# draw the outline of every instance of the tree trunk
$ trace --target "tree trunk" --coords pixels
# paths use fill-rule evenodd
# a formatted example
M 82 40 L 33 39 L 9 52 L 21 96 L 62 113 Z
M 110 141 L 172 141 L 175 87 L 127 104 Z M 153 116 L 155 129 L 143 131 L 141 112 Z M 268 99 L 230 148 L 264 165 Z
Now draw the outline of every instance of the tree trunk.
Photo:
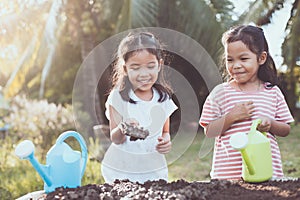
M 95 39 L 94 35 L 85 35 L 82 37 L 81 50 L 81 54 L 84 65 L 83 67 L 88 67 L 88 70 L 84 70 L 83 79 L 84 88 L 82 92 L 83 92 L 82 96 L 84 104 L 82 110 L 88 112 L 91 118 L 89 123 L 90 125 L 88 129 L 89 131 L 89 135 L 92 136 L 93 134 L 93 126 L 100 124 L 103 124 L 104 120 L 103 122 L 102 112 L 100 104 L 99 92 L 98 90 L 93 88 L 97 88 L 98 82 L 98 76 L 96 72 L 97 63 L 95 62 L 96 58 L 95 58 L 94 54 L 90 54 L 92 56 L 88 56 L 91 51 L 92 51 L 95 45 Z M 93 116 L 93 112 L 96 112 L 96 118 L 95 120 Z M 87 101 L 88 98 L 91 102 Z

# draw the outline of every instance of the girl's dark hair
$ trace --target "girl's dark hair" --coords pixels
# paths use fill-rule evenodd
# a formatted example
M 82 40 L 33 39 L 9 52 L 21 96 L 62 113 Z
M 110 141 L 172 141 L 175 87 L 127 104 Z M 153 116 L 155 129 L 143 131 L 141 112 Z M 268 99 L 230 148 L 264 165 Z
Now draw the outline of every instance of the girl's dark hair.
M 262 29 L 258 27 L 250 25 L 239 25 L 241 26 L 237 26 L 233 27 L 223 34 L 222 41 L 223 46 L 230 43 L 238 41 L 242 41 L 250 50 L 251 51 L 257 55 L 257 59 L 260 57 L 264 50 L 267 54 L 267 58 L 264 64 L 260 65 L 258 72 L 258 78 L 263 81 L 265 82 L 269 82 L 272 86 L 280 84 L 278 79 L 276 67 L 273 59 L 269 53 L 269 48 L 264 33 Z
M 124 66 L 128 59 L 135 54 L 140 51 L 145 50 L 154 55 L 155 55 L 158 61 L 162 60 L 164 61 L 167 55 L 167 52 L 163 50 L 163 46 L 159 40 L 152 33 L 148 32 L 139 32 L 135 33 L 131 32 L 120 42 L 116 55 L 115 61 L 113 65 L 113 74 L 112 76 L 113 88 L 118 88 L 120 92 L 121 97 L 126 101 L 133 103 L 137 103 L 129 97 L 129 92 L 132 87 L 130 82 L 124 71 Z M 158 79 L 154 84 L 153 87 L 157 90 L 160 96 L 158 102 L 162 102 L 171 97 L 172 93 L 172 89 L 167 82 L 164 77 L 164 68 L 162 64 L 159 74 Z

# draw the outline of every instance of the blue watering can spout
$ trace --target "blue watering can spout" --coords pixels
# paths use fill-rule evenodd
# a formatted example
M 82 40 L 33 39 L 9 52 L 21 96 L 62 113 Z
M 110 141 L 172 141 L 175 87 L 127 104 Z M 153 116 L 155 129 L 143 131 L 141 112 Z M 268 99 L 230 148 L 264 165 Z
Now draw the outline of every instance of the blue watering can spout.
M 29 140 L 25 140 L 19 144 L 16 148 L 15 150 L 15 154 L 21 159 L 25 159 L 29 160 L 32 165 L 42 178 L 46 184 L 50 187 L 52 184 L 51 180 L 48 174 L 47 173 L 47 167 L 43 165 L 40 164 L 36 159 L 34 155 L 34 152 L 35 148 L 33 143 Z

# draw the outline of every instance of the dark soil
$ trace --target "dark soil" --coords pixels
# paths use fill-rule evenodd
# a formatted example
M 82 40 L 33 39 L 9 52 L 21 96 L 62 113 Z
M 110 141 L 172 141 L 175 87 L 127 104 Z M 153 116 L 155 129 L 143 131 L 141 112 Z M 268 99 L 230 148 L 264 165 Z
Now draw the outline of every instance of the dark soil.
M 105 184 L 99 185 L 93 184 L 71 189 L 58 188 L 53 192 L 48 194 L 45 198 L 46 200 L 53 199 L 73 199 L 94 200 L 98 199 L 109 200 L 120 200 L 118 199 L 127 200 L 146 200 L 150 199 L 155 200 L 163 199 L 178 200 L 186 200 L 190 199 L 201 200 L 218 200 L 222 199 L 241 200 L 246 200 L 250 199 L 261 200 L 288 199 L 300 199 L 300 179 L 284 179 L 286 180 L 274 181 L 270 181 L 262 183 L 246 183 L 242 181 L 229 181 L 213 180 L 209 182 L 188 182 L 184 180 L 179 180 L 175 182 L 168 183 L 162 180 L 158 181 L 149 181 L 143 184 L 133 183 L 127 180 L 120 181 L 116 180 L 114 184 Z

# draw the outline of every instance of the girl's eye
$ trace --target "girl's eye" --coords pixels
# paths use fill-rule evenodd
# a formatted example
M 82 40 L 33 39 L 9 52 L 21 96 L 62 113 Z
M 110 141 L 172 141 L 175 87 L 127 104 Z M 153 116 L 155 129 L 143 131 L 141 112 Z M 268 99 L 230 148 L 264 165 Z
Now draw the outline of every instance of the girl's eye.
M 232 62 L 232 59 L 227 59 L 227 62 Z
M 152 66 L 148 66 L 149 69 L 153 69 L 157 66 L 154 65 Z
M 247 60 L 249 58 L 241 58 L 241 60 Z
M 131 67 L 131 70 L 139 70 L 140 67 Z

